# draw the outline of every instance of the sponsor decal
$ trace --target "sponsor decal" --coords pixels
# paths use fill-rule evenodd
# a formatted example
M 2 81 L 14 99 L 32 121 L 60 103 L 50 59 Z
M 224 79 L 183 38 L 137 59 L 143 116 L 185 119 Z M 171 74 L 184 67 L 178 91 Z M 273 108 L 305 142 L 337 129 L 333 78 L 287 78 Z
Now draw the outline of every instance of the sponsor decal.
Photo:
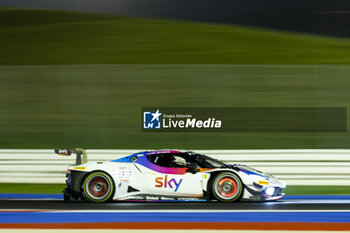
M 263 185 L 269 185 L 269 182 L 267 181 L 258 181 L 258 184 Z
M 71 151 L 66 149 L 56 149 L 55 152 L 56 153 L 59 155 L 64 156 L 70 156 L 71 155 Z
M 159 200 L 160 198 L 156 196 L 146 196 L 145 199 L 148 200 Z
M 192 201 L 200 200 L 200 198 L 192 197 L 178 197 L 177 200 Z
M 183 179 L 179 179 L 177 181 L 175 178 L 171 178 L 167 176 L 169 175 L 165 175 L 164 177 L 156 177 L 155 180 L 155 187 L 160 188 L 167 188 L 174 189 L 174 192 L 178 192 L 177 191 L 180 186 Z

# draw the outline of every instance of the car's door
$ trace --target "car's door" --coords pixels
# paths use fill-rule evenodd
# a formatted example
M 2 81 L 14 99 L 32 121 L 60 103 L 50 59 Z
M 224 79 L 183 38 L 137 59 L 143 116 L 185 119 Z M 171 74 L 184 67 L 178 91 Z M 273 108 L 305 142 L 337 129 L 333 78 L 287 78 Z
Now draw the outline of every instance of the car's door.
M 196 172 L 192 166 L 192 171 L 188 169 L 185 159 L 183 165 L 178 161 L 174 161 L 170 162 L 165 160 L 169 160 L 170 156 L 174 156 L 176 160 L 184 159 L 183 157 L 175 154 L 171 155 L 167 154 L 157 154 L 152 158 L 148 158 L 152 166 L 148 170 L 144 172 L 147 184 L 150 184 L 150 190 L 153 195 L 166 196 L 196 197 L 203 197 L 202 178 L 202 174 L 199 168 Z

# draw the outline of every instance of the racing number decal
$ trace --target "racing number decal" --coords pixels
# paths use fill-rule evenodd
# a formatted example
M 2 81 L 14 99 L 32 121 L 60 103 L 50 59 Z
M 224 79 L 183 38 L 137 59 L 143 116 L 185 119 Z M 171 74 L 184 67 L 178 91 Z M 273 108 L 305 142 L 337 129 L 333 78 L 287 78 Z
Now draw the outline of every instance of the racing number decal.
M 133 178 L 133 171 L 131 170 L 119 170 L 117 174 L 117 179 L 124 180 L 128 180 Z

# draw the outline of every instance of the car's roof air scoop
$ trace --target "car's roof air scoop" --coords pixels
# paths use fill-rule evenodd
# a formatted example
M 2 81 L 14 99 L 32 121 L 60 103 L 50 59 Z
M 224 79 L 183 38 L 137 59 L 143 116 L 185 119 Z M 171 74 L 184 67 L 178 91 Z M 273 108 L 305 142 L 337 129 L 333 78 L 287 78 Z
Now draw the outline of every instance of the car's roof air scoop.
M 74 148 L 72 149 L 55 149 L 55 153 L 61 156 L 69 156 L 73 153 L 75 153 L 76 154 L 75 165 L 78 165 L 83 164 L 88 162 L 87 154 L 85 150 L 81 148 Z

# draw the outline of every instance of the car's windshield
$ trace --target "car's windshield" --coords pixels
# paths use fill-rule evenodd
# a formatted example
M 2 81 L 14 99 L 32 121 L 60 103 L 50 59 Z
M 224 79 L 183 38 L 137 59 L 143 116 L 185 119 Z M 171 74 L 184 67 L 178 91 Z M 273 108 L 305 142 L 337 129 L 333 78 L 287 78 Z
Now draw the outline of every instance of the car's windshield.
M 223 168 L 227 167 L 227 163 L 226 165 L 225 163 L 207 156 L 205 155 L 197 154 L 197 156 L 196 160 L 200 167 L 205 168 Z

